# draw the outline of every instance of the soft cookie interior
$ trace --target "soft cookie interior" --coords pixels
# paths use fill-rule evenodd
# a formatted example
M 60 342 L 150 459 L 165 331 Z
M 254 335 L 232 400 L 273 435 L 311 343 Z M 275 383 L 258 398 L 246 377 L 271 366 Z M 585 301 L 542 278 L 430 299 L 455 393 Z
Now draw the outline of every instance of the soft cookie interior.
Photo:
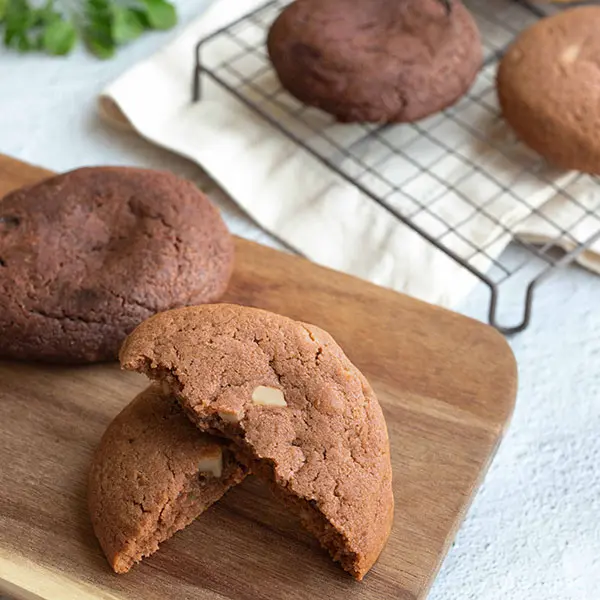
M 243 479 L 247 471 L 236 459 L 223 441 L 202 433 L 188 420 L 175 400 L 162 394 L 158 386 L 152 386 L 142 393 L 119 414 L 107 429 L 95 454 L 89 478 L 88 497 L 89 509 L 95 533 L 108 560 L 115 572 L 124 574 L 136 563 L 155 552 L 161 543 L 192 522 L 228 490 Z
M 272 489 L 301 520 L 342 567 L 360 581 L 376 561 L 389 536 L 393 517 L 392 475 L 387 431 L 381 408 L 370 385 L 328 334 L 318 328 L 257 309 L 222 304 L 173 310 L 153 317 L 138 327 L 127 339 L 121 351 L 121 361 L 124 368 L 142 372 L 162 384 L 167 392 L 178 398 L 186 413 L 202 430 L 229 438 L 238 459 L 271 485 Z
M 235 453 L 239 460 L 248 466 L 251 471 L 259 477 L 268 482 L 273 493 L 293 512 L 299 517 L 303 526 L 314 535 L 328 552 L 334 561 L 340 562 L 342 568 L 348 572 L 354 577 L 360 580 L 371 565 L 360 552 L 353 549 L 353 544 L 343 532 L 332 525 L 321 509 L 318 500 L 300 496 L 283 481 L 278 478 L 276 470 L 272 462 L 257 455 L 249 445 L 244 442 L 244 432 L 238 423 L 228 422 L 218 417 L 196 418 L 196 422 L 202 429 L 215 432 L 226 436 L 235 442 Z M 391 525 L 392 512 L 389 516 Z

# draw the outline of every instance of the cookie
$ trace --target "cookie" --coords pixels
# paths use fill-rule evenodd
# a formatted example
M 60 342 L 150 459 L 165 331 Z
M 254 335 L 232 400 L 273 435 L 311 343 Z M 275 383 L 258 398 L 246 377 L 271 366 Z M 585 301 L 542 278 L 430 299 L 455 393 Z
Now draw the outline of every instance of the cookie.
M 503 115 L 522 141 L 557 167 L 596 174 L 600 174 L 600 34 L 600 6 L 589 6 L 570 9 L 540 21 L 522 33 L 510 47 L 501 62 L 497 77 L 498 95 Z
M 222 497 L 225 492 L 244 478 L 247 469 L 238 463 L 224 441 L 200 432 L 183 413 L 176 400 L 163 396 L 158 386 L 152 386 L 137 396 L 114 420 L 107 429 L 95 454 L 89 476 L 88 497 L 89 512 L 95 533 L 108 560 L 115 572 L 124 573 L 143 558 L 155 552 L 161 543 L 189 524 L 210 506 Z
M 459 0 L 371 0 L 364 2 L 353 0 L 297 0 L 284 9 L 270 28 L 267 44 L 270 58 L 283 87 L 303 103 L 320 108 L 344 122 L 413 122 L 454 104 L 470 87 L 482 63 L 482 49 L 478 29 L 471 15 Z
M 167 173 L 132 168 L 101 167 L 81 169 L 48 179 L 36 185 L 13 192 L 0 201 L 0 356 L 4 358 L 70 363 L 83 363 L 116 359 L 121 342 L 135 326 L 153 314 L 169 308 L 218 300 L 227 286 L 233 267 L 233 241 L 217 210 L 193 183 Z
M 369 383 L 345 355 L 329 334 L 314 326 L 258 309 L 223 304 L 172 310 L 153 317 L 139 326 L 125 341 L 120 356 L 123 368 L 145 373 L 178 398 L 190 418 L 203 430 L 222 435 L 232 440 L 239 460 L 248 465 L 255 474 L 270 483 L 276 495 L 284 501 L 344 569 L 360 580 L 376 561 L 389 536 L 393 517 L 392 473 L 387 429 L 380 405 Z

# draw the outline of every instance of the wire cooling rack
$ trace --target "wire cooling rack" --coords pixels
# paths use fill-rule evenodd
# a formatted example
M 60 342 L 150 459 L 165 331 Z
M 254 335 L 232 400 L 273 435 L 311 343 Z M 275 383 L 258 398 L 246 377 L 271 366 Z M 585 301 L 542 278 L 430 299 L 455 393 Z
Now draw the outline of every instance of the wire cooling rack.
M 505 334 L 520 332 L 529 325 L 535 287 L 555 269 L 575 261 L 600 238 L 600 187 L 595 177 L 553 170 L 538 156 L 517 142 L 499 115 L 494 82 L 498 60 L 518 33 L 546 14 L 538 6 L 517 0 L 466 0 L 478 23 L 484 45 L 484 64 L 470 92 L 454 107 L 417 123 L 397 125 L 340 125 L 327 114 L 299 103 L 280 86 L 267 55 L 265 42 L 269 26 L 290 0 L 272 0 L 199 42 L 196 47 L 196 63 L 193 81 L 193 99 L 198 102 L 202 97 L 203 74 L 219 85 L 375 203 L 488 286 L 490 293 L 488 322 Z M 498 317 L 499 298 L 507 282 L 519 276 L 524 293 L 523 313 L 513 325 L 500 325 Z M 503 249 L 512 240 L 524 249 L 517 260 Z

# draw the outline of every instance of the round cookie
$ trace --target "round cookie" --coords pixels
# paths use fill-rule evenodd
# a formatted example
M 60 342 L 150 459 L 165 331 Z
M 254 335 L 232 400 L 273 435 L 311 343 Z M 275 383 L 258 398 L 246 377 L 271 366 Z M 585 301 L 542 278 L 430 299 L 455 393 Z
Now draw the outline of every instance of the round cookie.
M 478 29 L 471 15 L 459 0 L 371 0 L 362 2 L 354 0 L 297 0 L 284 9 L 270 29 L 267 42 L 269 55 L 283 87 L 305 104 L 318 107 L 346 122 L 413 122 L 450 106 L 467 91 L 481 66 L 482 51 Z
M 158 386 L 151 386 L 135 398 L 109 425 L 95 454 L 89 475 L 88 504 L 94 531 L 107 558 L 115 572 L 124 573 L 143 558 L 155 552 L 161 543 L 192 522 L 211 505 L 221 498 L 228 489 L 243 480 L 246 470 L 235 459 L 223 440 L 201 433 L 183 413 L 176 400 L 162 395 Z
M 570 9 L 540 21 L 522 33 L 510 47 L 501 62 L 497 78 L 498 95 L 504 117 L 522 141 L 558 167 L 600 174 L 600 34 L 600 6 L 588 6 Z
M 194 184 L 168 173 L 132 168 L 100 167 L 81 169 L 48 179 L 36 185 L 18 190 L 0 199 L 0 356 L 4 358 L 72 363 L 82 363 L 117 359 L 119 347 L 126 335 L 139 323 L 153 314 L 169 308 L 218 300 L 227 286 L 233 267 L 233 241 L 217 210 Z
M 139 326 L 125 341 L 120 354 L 123 368 L 141 372 L 158 381 L 179 400 L 186 412 L 202 430 L 223 435 L 233 441 L 238 459 L 267 482 L 344 569 L 360 580 L 376 561 L 390 533 L 393 515 L 392 473 L 387 429 L 380 405 L 369 383 L 328 334 L 317 327 L 258 309 L 222 304 L 173 310 L 154 316 Z

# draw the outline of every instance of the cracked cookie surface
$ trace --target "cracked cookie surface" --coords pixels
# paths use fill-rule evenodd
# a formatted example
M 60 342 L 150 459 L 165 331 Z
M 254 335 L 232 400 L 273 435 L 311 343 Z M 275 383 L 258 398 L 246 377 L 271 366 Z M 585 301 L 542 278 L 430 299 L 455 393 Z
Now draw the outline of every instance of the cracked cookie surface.
M 94 456 L 89 476 L 88 495 L 89 512 L 95 533 L 110 564 L 117 574 L 127 572 L 135 563 L 155 552 L 161 543 L 189 524 L 210 506 L 222 497 L 227 490 L 245 478 L 246 469 L 236 461 L 225 441 L 202 433 L 188 419 L 175 399 L 162 394 L 158 386 L 151 386 L 135 398 L 109 425 Z
M 81 363 L 116 359 L 121 342 L 136 325 L 153 314 L 170 308 L 219 300 L 227 285 L 233 268 L 233 241 L 217 210 L 194 184 L 169 173 L 131 168 L 99 167 L 81 169 L 51 178 L 33 186 L 10 193 L 0 201 L 0 354 L 3 358 Z
M 125 341 L 119 357 L 124 368 L 139 371 L 158 381 L 179 400 L 189 417 L 203 430 L 218 433 L 232 439 L 238 458 L 256 474 L 270 483 L 273 490 L 300 518 L 303 523 L 342 566 L 356 578 L 361 579 L 377 559 L 389 535 L 393 517 L 392 476 L 387 428 L 381 408 L 370 385 L 329 334 L 318 328 L 258 309 L 222 304 L 178 309 L 159 314 L 142 323 Z
M 303 103 L 320 108 L 347 122 L 407 122 L 416 121 L 451 105 L 467 91 L 474 79 L 482 62 L 482 51 L 478 29 L 471 15 L 459 0 L 451 0 L 449 12 L 440 0 L 299 0 L 286 7 L 270 28 L 267 45 L 271 60 L 283 86 Z
M 570 9 L 541 20 L 521 34 L 508 50 L 500 64 L 497 79 L 498 94 L 503 115 L 522 141 L 553 164 L 564 169 L 600 174 L 600 33 L 600 6 L 587 6 Z

